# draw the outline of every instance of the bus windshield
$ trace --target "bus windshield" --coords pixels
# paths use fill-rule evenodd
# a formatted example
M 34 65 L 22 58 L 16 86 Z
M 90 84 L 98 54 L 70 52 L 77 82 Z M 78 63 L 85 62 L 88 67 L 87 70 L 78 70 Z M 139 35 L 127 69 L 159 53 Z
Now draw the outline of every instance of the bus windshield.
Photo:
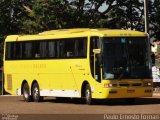
M 147 43 L 147 39 L 144 37 L 121 37 L 109 38 L 105 37 L 102 41 L 103 41 L 103 79 L 121 79 L 121 78 L 125 79 L 130 78 L 134 79 L 151 78 L 150 70 L 149 65 L 148 48 Z

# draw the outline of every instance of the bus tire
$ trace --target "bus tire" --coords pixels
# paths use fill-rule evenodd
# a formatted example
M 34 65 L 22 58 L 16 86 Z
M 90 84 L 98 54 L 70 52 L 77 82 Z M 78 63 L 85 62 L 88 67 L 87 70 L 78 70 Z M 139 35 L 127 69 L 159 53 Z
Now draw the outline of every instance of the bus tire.
M 93 104 L 92 96 L 91 89 L 89 84 L 87 84 L 85 90 L 85 101 L 87 105 L 89 105 Z
M 31 100 L 30 91 L 28 83 L 26 83 L 28 82 L 24 83 L 22 88 L 23 92 L 23 97 L 26 102 L 30 102 Z
M 38 83 L 34 83 L 32 89 L 32 94 L 34 102 L 39 102 L 43 100 L 43 97 L 40 96 L 40 91 Z

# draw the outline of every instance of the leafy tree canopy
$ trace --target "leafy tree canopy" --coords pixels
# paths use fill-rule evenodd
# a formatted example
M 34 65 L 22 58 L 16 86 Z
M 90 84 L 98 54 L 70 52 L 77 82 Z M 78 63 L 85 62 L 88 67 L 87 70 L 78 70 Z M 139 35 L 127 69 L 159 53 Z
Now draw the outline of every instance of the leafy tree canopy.
M 134 29 L 137 30 L 144 31 L 144 19 L 143 4 L 143 0 L 0 0 L 0 36 L 12 34 L 25 34 L 27 33 L 32 34 L 37 33 L 41 31 L 53 29 L 66 28 L 82 28 L 86 27 L 95 28 L 99 27 L 104 28 Z M 160 0 L 149 0 L 149 11 L 150 27 L 150 31 L 151 37 L 160 38 Z

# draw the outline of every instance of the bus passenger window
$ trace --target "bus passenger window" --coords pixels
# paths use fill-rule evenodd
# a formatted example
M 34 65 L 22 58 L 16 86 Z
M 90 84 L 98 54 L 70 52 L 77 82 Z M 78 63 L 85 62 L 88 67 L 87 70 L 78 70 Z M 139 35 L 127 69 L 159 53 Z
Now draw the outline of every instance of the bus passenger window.
M 75 56 L 78 57 L 86 57 L 87 53 L 87 49 L 86 51 L 87 47 L 87 40 L 84 38 L 80 38 L 75 41 L 75 46 L 74 44 L 75 48 Z
M 12 44 L 10 43 L 6 43 L 6 55 L 5 53 L 6 57 L 5 57 L 7 60 L 12 59 L 12 53 L 11 55 L 12 48 Z
M 36 58 L 40 58 L 40 42 L 36 42 L 38 41 L 34 42 L 33 43 L 33 47 L 34 45 L 33 50 L 33 54 L 34 56 L 32 57 Z
M 32 58 L 32 43 L 30 42 L 25 42 L 24 45 L 24 54 L 23 59 L 27 59 Z
M 56 56 L 57 49 L 55 49 L 59 47 L 57 46 L 56 45 L 57 42 L 55 41 L 49 41 L 48 44 L 48 57 L 51 58 L 57 57 Z
M 47 56 L 48 51 L 47 50 L 47 42 L 46 41 L 42 41 L 41 43 L 40 41 L 40 57 L 42 58 L 46 58 Z
M 74 39 L 67 39 L 61 42 L 61 57 L 74 57 L 75 56 L 74 52 L 75 53 L 74 47 L 75 41 Z

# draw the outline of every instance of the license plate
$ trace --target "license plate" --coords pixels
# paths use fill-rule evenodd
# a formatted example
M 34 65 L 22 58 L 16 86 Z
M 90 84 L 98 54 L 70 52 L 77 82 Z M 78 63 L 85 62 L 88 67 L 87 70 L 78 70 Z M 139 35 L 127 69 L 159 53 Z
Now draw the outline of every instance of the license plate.
M 127 93 L 134 93 L 136 91 L 134 90 L 127 90 Z

